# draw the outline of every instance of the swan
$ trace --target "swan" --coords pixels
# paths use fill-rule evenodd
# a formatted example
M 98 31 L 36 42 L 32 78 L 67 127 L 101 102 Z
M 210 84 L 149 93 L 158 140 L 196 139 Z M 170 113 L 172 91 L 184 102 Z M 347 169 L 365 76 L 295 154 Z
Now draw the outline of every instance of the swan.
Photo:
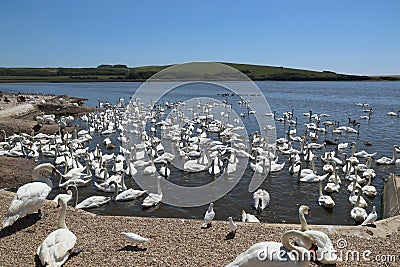
M 358 190 L 358 194 L 356 196 L 355 194 L 355 190 L 354 188 L 350 196 L 349 197 L 349 202 L 353 205 L 357 205 L 358 207 L 365 208 L 367 207 L 367 203 L 363 197 L 361 196 L 362 192 L 361 190 Z
M 298 172 L 299 177 L 303 178 L 304 177 L 310 174 L 314 174 L 315 172 L 315 161 L 317 158 L 318 157 L 314 157 L 311 161 L 312 169 L 303 169 L 302 166 L 301 162 L 298 162 L 295 164 L 299 166 L 299 174 Z
M 133 233 L 125 232 L 121 232 L 121 234 L 125 239 L 131 243 L 137 244 L 138 243 L 144 243 L 149 241 L 149 239 L 141 236 L 137 234 Z
M 6 217 L 3 222 L 3 228 L 10 226 L 19 218 L 31 213 L 36 210 L 38 210 L 38 215 L 41 216 L 41 212 L 40 209 L 45 201 L 53 186 L 51 180 L 48 178 L 42 177 L 41 174 L 44 171 L 52 173 L 52 175 L 56 175 L 56 169 L 52 164 L 48 163 L 43 163 L 34 168 L 32 172 L 32 177 L 34 182 L 29 183 L 22 186 L 18 189 L 13 199 L 10 204 Z
M 151 157 L 150 164 L 150 166 L 148 166 L 144 169 L 143 173 L 144 171 L 144 174 L 148 175 L 156 173 L 157 170 L 154 164 L 153 157 Z
M 224 165 L 223 169 L 224 168 L 223 172 L 225 175 L 230 174 L 236 172 L 237 163 L 231 163 L 228 158 L 224 158 L 223 163 L 224 161 Z
M 336 163 L 333 162 L 334 170 L 334 174 L 329 177 L 327 185 L 324 187 L 324 191 L 328 193 L 339 192 L 340 186 L 340 181 L 341 183 L 339 176 L 338 178 L 337 171 L 338 171 L 336 167 Z
M 107 204 L 111 199 L 110 197 L 100 196 L 92 196 L 87 198 L 75 206 L 75 208 L 80 209 L 85 209 L 94 208 Z M 75 190 L 76 194 L 75 198 L 78 199 L 78 190 Z
M 385 157 L 379 158 L 381 159 L 376 160 L 376 163 L 382 165 L 387 165 L 398 164 L 397 162 L 400 162 L 399 160 L 396 161 L 396 153 L 397 155 L 396 148 L 398 148 L 398 146 L 396 145 L 394 145 L 393 148 L 392 158 Z
M 124 178 L 125 174 L 122 170 L 119 175 L 113 175 L 106 180 L 106 181 L 99 184 L 96 181 L 94 184 L 97 190 L 105 192 L 114 192 L 114 185 L 113 183 L 110 187 L 110 183 L 111 181 L 115 181 L 118 186 L 118 191 L 123 191 L 127 189 Z
M 362 187 L 361 189 L 364 194 L 371 198 L 375 197 L 377 195 L 377 191 L 375 187 L 371 184 L 372 182 L 372 176 L 369 176 L 369 180 L 368 184 Z
M 372 224 L 376 221 L 377 217 L 376 208 L 377 207 L 373 206 L 372 212 L 368 215 L 364 222 L 362 222 L 361 226 L 370 225 Z
M 322 187 L 322 178 L 319 182 L 319 193 L 318 204 L 327 208 L 333 208 L 335 206 L 335 202 L 334 201 L 330 196 L 324 195 L 323 196 Z
M 333 246 L 332 242 L 328 236 L 322 231 L 310 230 L 304 215 L 311 216 L 311 211 L 309 207 L 305 205 L 299 206 L 299 217 L 301 225 L 301 231 L 307 234 L 313 238 L 315 246 L 316 244 L 318 248 L 316 252 L 318 257 L 318 261 L 325 264 L 335 264 L 337 260 L 337 255 L 333 253 L 336 251 Z M 296 238 L 296 242 L 301 246 L 307 248 L 303 243 L 302 239 Z
M 171 172 L 169 168 L 168 167 L 168 163 L 169 162 L 165 161 L 159 171 L 160 175 L 164 177 L 169 177 Z
M 157 194 L 155 193 L 151 193 L 144 199 L 142 203 L 142 207 L 147 208 L 154 206 L 156 206 L 162 199 L 163 195 L 162 193 L 160 184 L 161 176 L 158 176 L 157 179 Z
M 367 213 L 365 209 L 366 208 L 361 207 L 360 202 L 360 198 L 357 198 L 357 200 L 355 204 L 350 213 L 350 215 L 356 223 L 362 223 L 367 217 Z
M 249 213 L 246 213 L 245 210 L 242 210 L 242 222 L 257 223 L 259 223 L 260 222 L 257 217 Z
M 267 191 L 260 188 L 255 192 L 253 194 L 253 206 L 256 210 L 260 212 L 266 208 L 269 204 L 270 200 L 270 196 L 268 192 Z
M 118 193 L 118 185 L 116 181 L 111 181 L 109 184 L 109 186 L 113 185 L 114 189 L 114 195 L 112 196 L 112 200 L 115 201 L 128 201 L 133 200 L 141 196 L 146 193 L 148 191 L 136 190 L 132 188 L 125 190 L 120 193 Z
M 282 235 L 281 242 L 277 242 L 269 241 L 256 243 L 244 252 L 238 255 L 235 260 L 225 267 L 250 267 L 273 266 L 309 266 L 309 262 L 315 252 L 315 245 L 312 238 L 308 235 L 302 232 L 294 230 L 290 230 Z M 302 240 L 309 248 L 309 249 L 290 244 L 290 238 L 297 238 Z M 299 255 L 304 255 L 303 257 L 299 257 Z
M 214 203 L 210 203 L 208 208 L 204 216 L 204 222 L 202 226 L 202 228 L 206 228 L 211 227 L 211 221 L 214 219 L 215 213 L 213 209 Z
M 210 167 L 208 171 L 209 171 L 209 174 L 213 176 L 221 174 L 220 173 L 219 160 L 218 156 L 216 156 L 213 161 L 213 162 Z
M 324 179 L 330 174 L 328 173 L 324 175 L 320 176 L 314 173 L 311 173 L 307 175 L 301 178 L 300 179 L 300 175 L 298 175 L 298 183 L 302 182 L 306 182 L 310 183 L 319 182 L 319 181 Z
M 250 165 L 252 169 L 255 173 L 264 174 L 268 173 L 268 172 L 270 165 L 266 163 L 266 159 L 267 158 L 263 157 L 261 162 L 257 162 L 258 159 L 262 157 L 257 156 L 256 159 L 256 163 L 250 163 Z M 225 158 L 224 161 L 225 163 Z
M 43 242 L 38 248 L 36 253 L 41 262 L 44 267 L 46 265 L 51 266 L 62 266 L 66 262 L 70 255 L 72 250 L 76 243 L 77 239 L 75 235 L 68 229 L 65 223 L 66 212 L 67 206 L 67 199 L 64 197 L 58 197 L 58 205 L 61 206 L 61 210 L 59 219 L 58 224 L 58 229 L 49 234 Z

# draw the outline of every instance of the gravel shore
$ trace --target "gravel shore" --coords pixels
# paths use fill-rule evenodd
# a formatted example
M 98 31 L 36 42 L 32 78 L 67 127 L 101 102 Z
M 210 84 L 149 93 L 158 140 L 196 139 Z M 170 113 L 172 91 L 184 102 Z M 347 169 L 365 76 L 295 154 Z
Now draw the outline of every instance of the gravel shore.
M 280 241 L 281 234 L 290 229 L 299 229 L 300 225 L 269 224 L 265 223 L 255 224 L 237 222 L 238 226 L 237 234 L 234 239 L 225 239 L 228 233 L 227 222 L 223 221 L 215 221 L 210 229 L 201 229 L 202 220 L 193 220 L 168 218 L 149 218 L 129 217 L 97 216 L 87 212 L 68 207 L 66 223 L 69 228 L 78 238 L 77 247 L 83 248 L 83 252 L 68 260 L 64 266 L 196 266 L 224 266 L 230 262 L 239 254 L 255 243 L 263 241 Z M 356 226 L 311 226 L 312 229 L 322 230 L 329 235 L 339 253 L 343 254 L 343 261 L 336 266 L 399 266 L 400 216 L 376 222 L 376 228 Z M 34 213 L 19 220 L 12 227 L 4 229 L 0 232 L 0 266 L 34 266 L 36 249 L 50 232 L 56 229 L 59 215 L 59 210 L 53 202 L 47 201 L 42 211 L 48 215 L 46 219 L 37 220 Z M 137 247 L 131 245 L 120 235 L 121 231 L 137 233 L 151 240 Z M 0 214 L 4 216 L 13 196 L 11 192 L 0 190 Z M 345 256 L 352 251 L 359 251 L 360 259 L 352 259 Z M 363 251 L 371 251 L 367 258 L 363 258 Z M 338 245 L 343 243 L 346 239 L 346 247 L 339 249 Z M 390 255 L 394 255 L 395 259 L 388 259 Z M 318 266 L 314 262 L 310 266 Z M 113 203 L 109 205 L 119 205 Z M 382 259 L 384 254 L 386 258 Z

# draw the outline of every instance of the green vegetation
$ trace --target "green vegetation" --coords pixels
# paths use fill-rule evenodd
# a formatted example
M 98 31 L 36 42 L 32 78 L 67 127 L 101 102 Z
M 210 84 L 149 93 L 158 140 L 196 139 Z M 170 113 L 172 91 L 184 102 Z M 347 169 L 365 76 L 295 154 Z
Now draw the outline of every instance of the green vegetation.
M 146 66 L 130 68 L 123 64 L 111 65 L 102 64 L 94 68 L 0 68 L 0 82 L 81 82 L 134 81 L 144 81 L 153 75 L 170 66 Z M 400 80 L 400 76 L 374 76 L 374 77 L 339 74 L 329 71 L 320 72 L 280 67 L 230 63 L 224 63 L 244 73 L 252 80 L 296 81 L 353 81 L 376 80 Z M 222 77 L 223 73 L 217 73 Z M 168 73 L 163 74 L 168 76 Z M 177 75 L 176 73 L 171 75 Z

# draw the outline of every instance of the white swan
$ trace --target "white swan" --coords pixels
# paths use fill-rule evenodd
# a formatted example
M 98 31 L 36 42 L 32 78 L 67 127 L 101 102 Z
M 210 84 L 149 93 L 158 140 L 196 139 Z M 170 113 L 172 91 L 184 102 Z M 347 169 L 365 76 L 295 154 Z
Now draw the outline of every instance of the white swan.
M 334 201 L 330 196 L 324 195 L 323 196 L 322 187 L 322 178 L 319 182 L 319 193 L 318 204 L 327 208 L 333 208 L 335 206 L 335 202 Z
M 267 191 L 260 188 L 261 189 L 259 189 L 253 193 L 253 206 L 256 210 L 260 212 L 266 208 L 269 204 L 270 200 L 270 196 L 268 192 Z
M 164 177 L 169 177 L 171 172 L 169 168 L 168 167 L 168 163 L 169 162 L 165 161 L 159 171 L 160 175 Z
M 41 173 L 45 171 L 53 174 L 51 175 L 56 175 L 56 169 L 52 164 L 48 163 L 43 163 L 34 168 L 32 172 L 32 177 L 34 182 L 29 183 L 24 185 L 19 188 L 10 204 L 6 217 L 3 222 L 3 228 L 10 226 L 19 218 L 31 213 L 36 210 L 40 211 L 39 212 L 39 217 L 41 214 L 40 209 L 45 201 L 48 195 L 52 189 L 52 183 L 50 179 L 41 176 Z
M 92 196 L 87 198 L 75 206 L 75 208 L 80 209 L 85 209 L 94 208 L 107 204 L 111 199 L 110 197 L 100 196 Z M 78 198 L 78 190 L 76 190 L 76 201 Z
M 361 190 L 358 190 L 358 194 L 356 196 L 355 193 L 355 189 L 353 189 L 352 193 L 349 197 L 349 202 L 353 205 L 357 205 L 358 207 L 365 208 L 367 207 L 367 203 L 365 199 L 361 196 L 362 192 Z
M 382 165 L 391 165 L 396 163 L 397 165 L 396 157 L 397 153 L 395 149 L 399 147 L 396 145 L 394 145 L 393 148 L 392 158 L 385 157 L 379 158 L 381 159 L 376 160 L 376 163 Z
M 257 217 L 249 213 L 246 213 L 245 210 L 242 210 L 242 222 L 257 223 L 259 223 L 260 222 Z
M 209 168 L 209 174 L 213 176 L 221 174 L 220 173 L 219 160 L 218 156 L 216 156 L 213 161 L 213 162 Z
M 333 163 L 334 169 L 334 174 L 329 177 L 328 182 L 330 179 L 330 183 L 329 181 L 324 188 L 324 191 L 328 193 L 339 192 L 340 188 L 339 177 L 338 179 L 337 172 L 336 163 Z
M 77 240 L 76 236 L 68 229 L 65 223 L 66 212 L 67 204 L 67 199 L 64 197 L 58 197 L 58 203 L 61 207 L 61 211 L 58 224 L 58 229 L 49 234 L 43 242 L 38 248 L 36 253 L 40 260 L 43 266 L 47 265 L 56 267 L 57 266 L 62 266 L 69 257 L 71 252 L 75 245 Z
M 211 227 L 211 223 L 214 218 L 215 214 L 214 210 L 213 209 L 213 203 L 210 203 L 210 204 L 205 214 L 204 218 L 204 222 L 202 226 L 202 228 L 206 228 Z
M 372 176 L 369 176 L 369 180 L 368 184 L 362 187 L 361 189 L 364 194 L 371 198 L 375 197 L 377 194 L 377 192 L 376 187 L 371 184 L 372 182 Z
M 118 191 L 123 191 L 127 189 L 124 178 L 125 174 L 125 172 L 121 171 L 120 174 L 116 175 L 113 175 L 106 180 L 106 181 L 99 184 L 96 181 L 94 184 L 96 188 L 100 191 L 107 192 L 114 192 L 114 185 L 113 183 L 110 187 L 110 183 L 113 181 L 115 181 L 118 186 Z
M 157 194 L 155 193 L 151 193 L 144 199 L 142 203 L 142 207 L 147 208 L 154 206 L 156 206 L 162 199 L 163 195 L 162 193 L 160 184 L 161 176 L 158 176 L 157 179 Z
M 299 218 L 301 223 L 301 227 L 300 231 L 302 231 L 312 237 L 314 241 L 314 243 L 318 248 L 316 252 L 319 261 L 324 264 L 335 264 L 337 260 L 337 256 L 334 252 L 336 251 L 333 246 L 333 244 L 329 237 L 322 231 L 310 230 L 304 215 L 308 215 L 311 216 L 311 211 L 308 206 L 302 205 L 299 209 Z M 307 248 L 308 246 L 304 244 L 302 240 L 296 237 L 296 242 L 301 246 Z
M 307 259 L 307 256 L 303 259 L 298 255 L 306 255 L 311 256 L 313 253 L 313 249 L 315 249 L 312 238 L 306 234 L 302 232 L 294 230 L 290 230 L 283 234 L 281 238 L 281 242 L 276 242 L 270 241 L 257 243 L 253 245 L 243 253 L 239 254 L 234 261 L 227 265 L 226 267 L 250 267 L 273 266 L 309 266 L 310 259 Z M 302 240 L 309 248 L 309 249 L 290 244 L 290 238 L 297 238 Z
M 350 212 L 350 215 L 356 223 L 362 223 L 367 217 L 367 213 L 365 209 L 357 206 L 357 203 L 356 206 L 354 206 Z
M 153 157 L 151 157 L 150 164 L 150 166 L 148 166 L 144 169 L 143 173 L 147 175 L 153 174 L 156 173 L 157 170 L 154 164 Z
M 116 181 L 111 181 L 109 185 L 109 186 L 113 185 L 114 187 L 114 195 L 112 196 L 112 200 L 117 201 L 128 201 L 133 200 L 141 196 L 146 193 L 148 192 L 146 191 L 140 190 L 136 190 L 132 188 L 130 188 L 121 192 L 122 193 L 118 193 L 118 185 Z
M 320 181 L 324 179 L 330 174 L 328 173 L 324 175 L 320 176 L 314 173 L 311 173 L 307 175 L 301 178 L 300 179 L 300 175 L 298 175 L 298 183 L 301 182 L 315 183 Z

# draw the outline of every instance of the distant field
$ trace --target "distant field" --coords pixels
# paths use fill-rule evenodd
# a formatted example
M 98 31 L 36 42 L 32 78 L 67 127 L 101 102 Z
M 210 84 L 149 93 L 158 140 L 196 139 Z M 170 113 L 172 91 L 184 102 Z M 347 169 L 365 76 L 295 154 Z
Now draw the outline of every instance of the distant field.
M 170 66 L 145 66 L 130 68 L 123 65 L 101 65 L 95 68 L 0 68 L 0 82 L 84 82 L 145 81 L 153 75 Z M 246 64 L 224 63 L 244 73 L 252 80 L 296 81 L 353 81 L 376 80 L 400 80 L 400 75 L 386 76 L 362 76 L 339 74 L 328 71 L 319 72 L 315 71 L 287 68 Z

